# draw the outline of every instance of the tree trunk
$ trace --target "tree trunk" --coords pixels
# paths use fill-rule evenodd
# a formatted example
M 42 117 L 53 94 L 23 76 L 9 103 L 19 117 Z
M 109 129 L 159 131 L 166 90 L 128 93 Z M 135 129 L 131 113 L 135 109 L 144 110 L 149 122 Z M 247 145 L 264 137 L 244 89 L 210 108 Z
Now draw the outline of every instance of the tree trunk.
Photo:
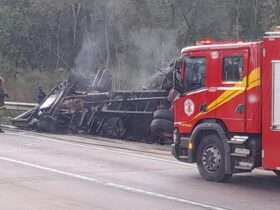
M 191 19 L 194 19 L 195 14 L 194 14 L 196 9 L 199 2 L 198 0 L 194 1 L 193 1 L 191 6 L 188 11 L 186 15 L 185 12 L 184 7 L 183 5 L 179 5 L 178 7 L 183 18 L 185 27 L 186 35 L 185 40 L 187 41 L 185 42 L 190 42 L 194 41 L 195 35 L 195 24 L 191 22 Z
M 277 24 L 280 24 L 280 4 L 279 0 L 277 0 L 276 3 L 276 20 Z
M 106 55 L 106 68 L 110 68 L 109 67 L 111 63 L 111 59 L 110 44 L 109 33 L 108 29 L 109 25 L 109 19 L 106 15 L 105 17 L 104 30 L 105 37 L 105 41 Z
M 235 10 L 234 29 L 235 38 L 238 40 L 240 39 L 240 2 L 241 4 L 240 0 L 236 0 L 235 5 Z
M 254 26 L 253 30 L 254 38 L 256 39 L 258 36 L 258 14 L 259 0 L 254 0 L 254 19 L 253 28 Z
M 57 28 L 56 41 L 57 39 L 56 48 L 56 55 L 57 53 L 56 60 L 56 70 L 59 67 L 60 63 L 60 38 L 61 28 L 61 24 L 60 19 L 61 13 L 59 10 L 57 17 Z
M 73 20 L 73 45 L 76 46 L 77 36 L 78 22 L 80 14 L 81 6 L 81 4 L 79 3 L 74 3 L 76 4 L 72 4 L 72 8 Z

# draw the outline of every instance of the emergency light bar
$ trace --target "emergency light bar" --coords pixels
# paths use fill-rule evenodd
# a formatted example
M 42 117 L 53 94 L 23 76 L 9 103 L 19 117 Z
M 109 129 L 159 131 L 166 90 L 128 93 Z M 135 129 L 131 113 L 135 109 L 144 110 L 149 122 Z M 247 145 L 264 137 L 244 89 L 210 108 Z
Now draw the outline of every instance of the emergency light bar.
M 212 39 L 204 39 L 196 42 L 196 46 L 207 45 L 212 45 L 216 44 L 214 45 L 221 44 L 233 44 L 238 43 L 242 43 L 244 42 L 239 40 L 223 41 L 216 41 Z

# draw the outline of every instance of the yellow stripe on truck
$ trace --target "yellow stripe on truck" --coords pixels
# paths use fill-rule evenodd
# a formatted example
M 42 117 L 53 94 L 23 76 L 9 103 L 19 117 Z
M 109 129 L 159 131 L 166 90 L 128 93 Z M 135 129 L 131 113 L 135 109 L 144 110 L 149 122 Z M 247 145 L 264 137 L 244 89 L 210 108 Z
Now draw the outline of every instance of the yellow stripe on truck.
M 247 81 L 247 77 L 245 76 L 240 84 L 235 84 L 237 85 L 233 86 L 231 90 L 227 90 L 223 93 L 207 107 L 208 111 L 207 113 L 213 111 L 213 110 L 218 108 L 224 104 L 230 101 L 241 94 L 245 91 Z M 248 86 L 247 90 L 249 90 L 260 85 L 260 69 L 259 67 L 251 71 L 248 78 Z
M 213 111 L 241 94 L 247 89 L 248 90 L 260 86 L 261 82 L 260 77 L 260 68 L 258 67 L 251 71 L 251 72 L 248 77 L 248 87 L 246 88 L 247 78 L 247 76 L 244 77 L 242 81 L 235 85 L 231 87 L 227 87 L 228 89 L 226 90 L 219 96 L 207 106 L 207 112 L 203 113 L 198 113 L 192 120 L 196 119 L 202 115 L 208 114 L 209 112 Z M 193 125 L 189 123 L 185 122 L 179 122 L 174 124 L 180 125 L 184 127 L 192 127 Z
M 204 114 L 206 114 L 218 108 L 226 103 L 230 101 L 234 98 L 238 96 L 243 93 L 246 89 L 247 77 L 245 76 L 242 81 L 234 86 L 230 87 L 228 87 L 229 89 L 225 91 L 217 98 L 207 106 L 207 112 L 205 113 L 200 113 L 196 115 L 193 119 L 195 119 L 201 115 Z M 259 67 L 251 71 L 248 78 L 248 86 L 247 90 L 249 90 L 255 87 L 260 86 L 260 69 Z

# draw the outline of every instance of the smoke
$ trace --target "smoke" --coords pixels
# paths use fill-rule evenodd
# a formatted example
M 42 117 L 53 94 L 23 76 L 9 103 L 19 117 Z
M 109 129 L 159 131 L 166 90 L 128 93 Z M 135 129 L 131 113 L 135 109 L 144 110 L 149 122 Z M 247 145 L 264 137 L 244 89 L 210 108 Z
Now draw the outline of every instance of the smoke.
M 91 37 L 87 37 L 84 41 L 80 52 L 77 57 L 75 61 L 75 71 L 78 73 L 86 76 L 91 74 L 95 72 L 94 71 L 96 67 L 97 59 L 97 51 L 98 49 L 97 44 Z
M 176 31 L 167 30 L 161 29 L 156 29 L 144 28 L 137 31 L 130 32 L 130 40 L 136 48 L 136 52 L 137 58 L 136 62 L 138 63 L 138 76 L 133 78 L 133 82 L 138 85 L 138 87 L 143 85 L 151 76 L 153 74 L 159 71 L 166 69 L 170 62 L 175 58 L 177 49 L 176 48 Z
M 150 7 L 144 8 L 145 2 L 142 4 L 143 8 L 138 10 L 136 3 L 127 0 L 127 4 L 122 4 L 122 0 L 109 0 L 105 3 L 105 13 L 101 13 L 102 8 L 95 7 L 92 12 L 96 15 L 92 19 L 91 27 L 91 32 L 86 34 L 81 50 L 75 61 L 75 71 L 88 77 L 94 74 L 97 68 L 108 63 L 113 75 L 113 85 L 115 89 L 136 89 L 141 88 L 152 75 L 161 69 L 166 68 L 172 59 L 176 56 L 177 50 L 176 45 L 177 31 L 169 26 L 161 25 L 155 27 L 149 23 L 151 17 L 146 17 L 141 13 L 152 14 Z M 100 11 L 95 14 L 94 9 Z

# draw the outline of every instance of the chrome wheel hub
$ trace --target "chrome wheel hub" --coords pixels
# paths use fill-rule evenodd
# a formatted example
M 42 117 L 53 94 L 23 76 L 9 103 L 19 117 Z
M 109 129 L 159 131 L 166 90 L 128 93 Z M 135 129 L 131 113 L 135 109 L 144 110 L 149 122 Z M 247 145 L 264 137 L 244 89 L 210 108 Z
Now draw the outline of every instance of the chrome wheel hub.
M 208 172 L 212 173 L 217 171 L 221 166 L 221 154 L 219 149 L 215 146 L 209 146 L 203 150 L 202 158 L 202 162 L 203 166 Z

